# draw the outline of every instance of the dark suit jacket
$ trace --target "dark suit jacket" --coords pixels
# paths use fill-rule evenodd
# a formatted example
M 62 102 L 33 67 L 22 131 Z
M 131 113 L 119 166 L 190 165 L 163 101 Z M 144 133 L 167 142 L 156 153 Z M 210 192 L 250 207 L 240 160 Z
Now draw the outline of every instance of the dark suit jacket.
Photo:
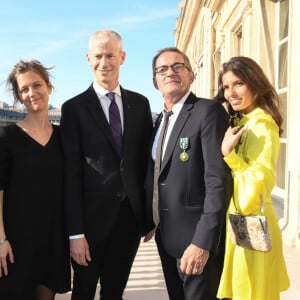
M 141 232 L 145 232 L 145 202 L 143 186 L 146 167 L 146 153 L 153 126 L 149 102 L 145 97 L 137 93 L 121 88 L 124 115 L 123 152 L 120 158 L 109 125 L 102 108 L 99 100 L 91 84 L 85 92 L 65 102 L 62 107 L 61 130 L 62 141 L 65 158 L 65 197 L 68 234 L 73 235 L 84 233 L 88 239 L 95 241 L 105 238 L 109 233 L 117 217 L 121 199 L 124 195 L 124 190 L 128 197 L 135 216 L 140 228 Z
M 221 151 L 221 143 L 228 125 L 228 115 L 222 106 L 215 101 L 199 98 L 191 93 L 186 100 L 173 128 L 162 163 L 160 175 L 158 180 L 159 192 L 160 225 L 162 240 L 166 251 L 171 255 L 177 258 L 181 257 L 186 247 L 191 243 L 210 251 L 217 251 L 224 223 L 226 211 L 232 190 L 232 182 L 229 167 L 224 163 Z M 148 224 L 152 222 L 153 162 L 151 158 L 148 165 L 146 184 L 148 208 Z M 189 157 L 188 161 L 184 162 L 179 159 L 182 151 L 179 139 L 186 136 L 189 140 L 189 146 L 187 150 Z

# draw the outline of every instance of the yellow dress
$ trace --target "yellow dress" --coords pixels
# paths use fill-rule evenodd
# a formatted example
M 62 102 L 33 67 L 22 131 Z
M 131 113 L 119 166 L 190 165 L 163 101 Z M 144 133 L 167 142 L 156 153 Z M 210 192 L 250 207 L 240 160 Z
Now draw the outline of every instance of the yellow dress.
M 234 213 L 235 209 L 233 199 L 234 198 L 236 206 L 243 215 L 260 213 L 260 193 L 263 194 L 265 205 L 265 214 L 267 218 L 272 244 L 272 250 L 268 253 L 250 250 L 237 246 L 232 243 L 228 226 L 228 215 L 227 218 L 227 228 L 226 243 L 224 265 L 217 296 L 219 299 L 228 298 L 236 300 L 280 300 L 280 292 L 288 289 L 290 284 L 283 255 L 281 233 L 271 199 L 271 192 L 275 184 L 275 177 L 276 167 L 279 149 L 279 140 L 278 127 L 271 116 L 267 114 L 260 108 L 256 108 L 240 120 L 240 125 L 245 125 L 249 128 L 242 137 L 239 144 L 231 154 L 223 159 L 231 169 L 234 182 L 234 196 L 231 200 L 227 213 Z

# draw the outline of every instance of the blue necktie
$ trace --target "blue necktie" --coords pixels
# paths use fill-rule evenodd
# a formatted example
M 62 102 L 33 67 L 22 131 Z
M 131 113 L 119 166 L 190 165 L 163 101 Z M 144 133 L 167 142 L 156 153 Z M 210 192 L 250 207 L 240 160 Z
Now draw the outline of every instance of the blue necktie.
M 111 92 L 110 92 L 106 94 L 109 98 L 111 101 L 111 103 L 109 107 L 109 121 L 114 139 L 118 149 L 120 155 L 122 152 L 122 128 L 120 114 L 118 107 L 115 100 L 115 93 Z

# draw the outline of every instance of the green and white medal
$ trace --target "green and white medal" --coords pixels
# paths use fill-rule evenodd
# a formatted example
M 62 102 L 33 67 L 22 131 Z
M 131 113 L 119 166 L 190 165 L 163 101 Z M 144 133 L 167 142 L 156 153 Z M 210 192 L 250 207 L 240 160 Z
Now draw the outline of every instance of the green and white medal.
M 186 151 L 186 150 L 189 146 L 189 138 L 187 137 L 182 137 L 184 138 L 180 138 L 180 147 L 183 151 L 180 154 L 180 160 L 184 162 L 188 160 L 189 159 L 189 155 L 188 154 Z

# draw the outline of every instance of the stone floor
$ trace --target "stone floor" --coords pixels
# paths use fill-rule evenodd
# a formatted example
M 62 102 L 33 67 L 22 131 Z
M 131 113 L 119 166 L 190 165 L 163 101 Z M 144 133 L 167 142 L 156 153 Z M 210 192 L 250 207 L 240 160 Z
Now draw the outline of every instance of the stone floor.
M 167 300 L 168 298 L 165 285 L 160 262 L 156 247 L 154 240 L 152 240 L 146 243 L 141 242 L 137 255 L 134 262 L 126 289 L 124 295 L 124 300 Z M 70 300 L 70 292 L 69 294 L 57 295 L 55 300 Z M 99 286 L 96 293 L 95 300 L 99 300 Z
M 141 242 L 139 250 L 133 265 L 129 280 L 124 295 L 124 300 L 151 300 L 155 299 L 160 300 L 167 300 L 168 298 L 157 251 L 155 243 L 152 239 L 150 242 L 146 243 Z M 291 288 L 285 292 L 281 293 L 281 300 L 295 300 L 300 299 L 300 253 L 297 249 L 284 246 L 284 253 L 290 278 L 291 282 Z M 55 300 L 70 300 L 70 292 L 69 294 L 57 295 Z M 99 287 L 98 287 L 95 300 L 99 300 Z

